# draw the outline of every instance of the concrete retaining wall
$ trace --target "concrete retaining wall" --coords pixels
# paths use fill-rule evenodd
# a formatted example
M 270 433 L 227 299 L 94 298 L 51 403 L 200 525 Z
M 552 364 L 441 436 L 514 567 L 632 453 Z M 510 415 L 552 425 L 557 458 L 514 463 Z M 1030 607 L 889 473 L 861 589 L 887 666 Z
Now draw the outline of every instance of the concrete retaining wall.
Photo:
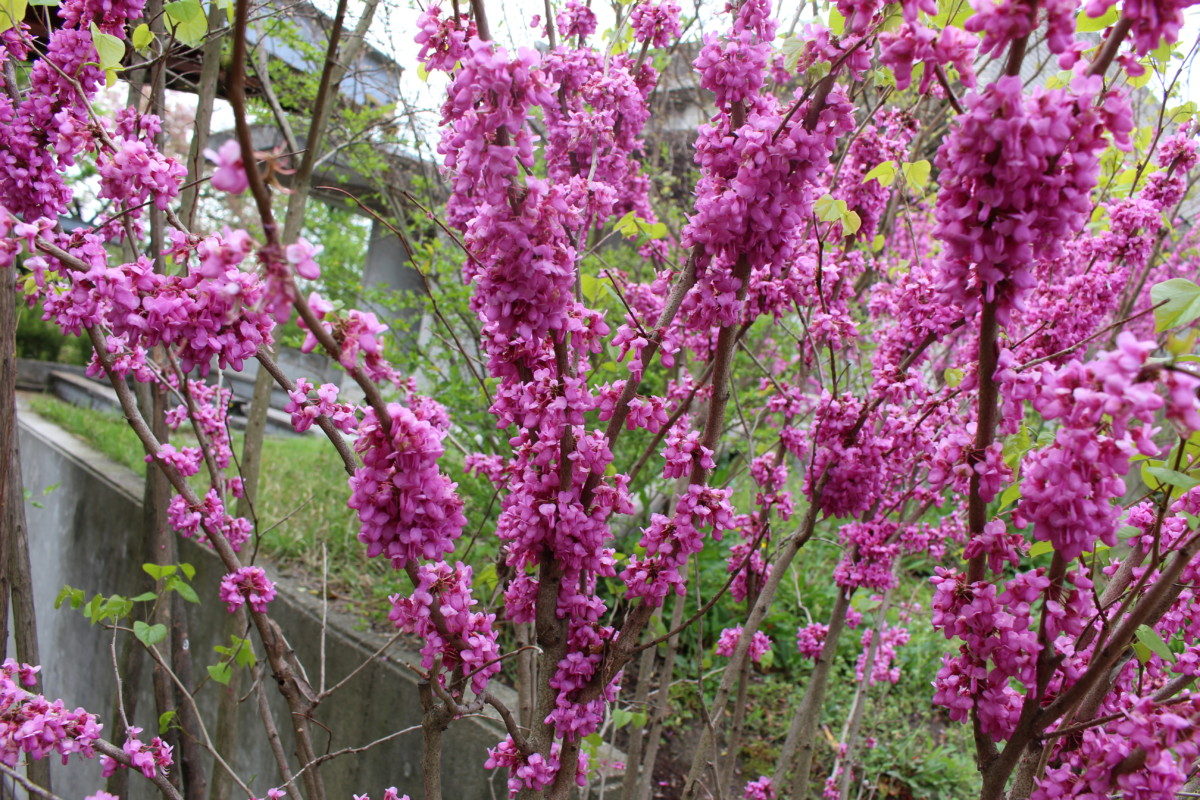
M 146 589 L 140 549 L 142 479 L 24 407 L 20 412 L 20 441 L 45 692 L 110 719 L 115 700 L 112 636 L 69 608 L 53 610 L 54 599 L 65 583 L 92 593 L 135 595 Z M 318 709 L 317 747 L 324 752 L 359 745 L 421 722 L 415 677 L 396 662 L 419 663 L 414 654 L 394 646 Z M 364 754 L 352 754 L 326 763 L 322 770 L 330 800 L 349 800 L 354 793 L 369 793 L 377 800 L 389 785 L 420 799 L 420 731 L 396 738 Z M 497 720 L 475 716 L 452 723 L 445 738 L 444 797 L 455 800 L 483 800 L 505 796 L 502 776 L 482 769 L 487 749 L 502 737 Z M 180 557 L 198 567 L 194 585 L 204 603 L 190 607 L 193 652 L 198 674 L 220 658 L 211 649 L 221 641 L 227 614 L 216 596 L 223 569 L 214 555 L 201 545 L 182 540 Z M 302 585 L 282 578 L 266 564 L 280 591 L 271 609 L 314 683 L 318 682 L 322 604 Z M 355 620 L 330 608 L 326 642 L 328 685 L 333 685 L 357 667 L 386 640 L 356 629 Z M 280 781 L 251 698 L 241 708 L 242 735 L 234 766 L 260 798 Z M 65 800 L 78 800 L 104 786 L 97 765 L 81 761 L 66 768 L 56 767 L 54 792 Z M 152 733 L 157 725 L 149 689 L 143 691 L 133 722 Z M 197 698 L 211 726 L 219 687 L 208 682 Z M 152 797 L 147 783 L 132 775 L 130 783 L 132 800 Z M 279 720 L 288 717 L 273 685 L 267 686 Z M 286 725 L 280 725 L 286 750 L 292 752 Z M 494 688 L 514 707 L 516 699 L 501 687 Z M 231 800 L 245 800 L 235 786 Z

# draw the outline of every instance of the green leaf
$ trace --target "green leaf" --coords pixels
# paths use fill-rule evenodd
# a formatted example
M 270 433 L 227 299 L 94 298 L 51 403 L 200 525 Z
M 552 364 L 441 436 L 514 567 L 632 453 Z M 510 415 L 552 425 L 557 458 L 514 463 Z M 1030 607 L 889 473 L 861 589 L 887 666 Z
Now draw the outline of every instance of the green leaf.
M 1119 17 L 1119 11 L 1116 5 L 1112 5 L 1098 17 L 1089 16 L 1085 11 L 1079 14 L 1077 18 L 1076 29 L 1079 32 L 1091 32 L 1100 31 L 1116 23 Z
M 192 564 L 185 562 L 178 565 L 180 570 L 182 571 L 187 580 L 194 580 L 196 573 L 196 569 Z
M 1031 558 L 1040 556 L 1052 552 L 1054 548 L 1051 542 L 1047 541 L 1037 541 L 1032 544 L 1029 551 L 1029 555 Z
M 788 36 L 779 47 L 780 51 L 784 57 L 785 68 L 789 73 L 795 70 L 806 46 L 805 41 L 795 36 Z
M 252 643 L 249 639 L 245 639 L 232 635 L 230 636 L 231 645 L 228 649 L 230 653 L 234 655 L 234 662 L 239 666 L 252 669 L 257 662 Z
M 964 370 L 956 368 L 946 368 L 943 372 L 943 377 L 947 386 L 953 388 L 959 386 L 962 382 L 965 376 Z
M 1155 654 L 1159 655 L 1162 659 L 1171 663 L 1175 662 L 1175 655 L 1171 650 L 1167 643 L 1163 640 L 1159 633 L 1149 626 L 1143 624 L 1137 628 L 1135 634 L 1138 641 Z
M 60 608 L 65 602 L 69 602 L 70 606 L 74 609 L 78 609 L 83 605 L 84 601 L 85 595 L 82 589 L 77 589 L 66 584 L 60 591 L 55 600 L 54 607 L 56 609 Z
M 773 667 L 775 659 L 775 654 L 773 649 L 768 649 L 761 657 L 759 662 L 763 669 L 769 669 Z
M 142 569 L 151 577 L 157 581 L 174 574 L 177 570 L 176 565 L 159 565 L 150 563 L 142 564 Z
M 199 45 L 207 35 L 208 29 L 207 16 L 203 7 L 199 0 L 177 0 L 164 6 L 164 12 L 171 25 L 171 31 L 173 36 L 182 43 L 191 47 Z
M 207 666 L 207 671 L 210 677 L 216 682 L 222 685 L 228 685 L 232 675 L 232 668 L 227 662 Z
M 151 625 L 139 620 L 134 622 L 133 629 L 135 637 L 146 646 L 150 647 L 162 641 L 166 638 L 168 631 L 166 625 L 160 623 Z
M 844 33 L 845 25 L 845 17 L 839 12 L 837 8 L 830 8 L 829 28 L 835 35 L 840 36 Z
M 845 202 L 834 198 L 831 194 L 826 194 L 817 199 L 814 205 L 814 211 L 820 221 L 829 222 L 836 222 L 841 221 L 847 210 Z
M 1154 285 L 1151 289 L 1151 300 L 1156 307 L 1154 311 L 1157 332 L 1190 324 L 1200 317 L 1200 286 L 1184 278 L 1174 278 Z
M 132 598 L 131 599 L 132 602 L 149 602 L 157 599 L 157 594 L 153 592 L 146 592 Z
M 131 35 L 131 43 L 136 50 L 141 51 L 145 50 L 154 40 L 154 35 L 147 24 L 141 23 L 135 27 Z
M 28 5 L 27 0 L 0 0 L 0 32 L 6 31 L 14 27 L 23 21 Z
M 893 160 L 889 160 L 878 165 L 869 171 L 863 178 L 863 182 L 875 180 L 885 187 L 889 187 L 894 183 L 897 173 L 897 163 Z
M 1007 508 L 1017 501 L 1021 496 L 1021 484 L 1019 481 L 1012 484 L 1002 491 L 999 497 L 999 509 L 1003 509 Z
M 923 194 L 930 176 L 931 166 L 928 160 L 923 159 L 916 162 L 906 162 L 901 165 L 901 170 L 911 191 L 917 194 Z
M 186 601 L 197 604 L 200 602 L 197 594 L 191 586 L 181 579 L 177 577 L 171 577 L 166 584 L 166 589 L 170 591 L 175 591 Z
M 611 714 L 611 719 L 613 727 L 618 730 L 628 724 L 632 721 L 633 715 L 630 711 L 620 708 L 615 708 Z
M 937 26 L 943 28 L 951 26 L 963 28 L 965 21 L 971 15 L 973 10 L 968 0 L 939 0 L 938 4 L 939 12 L 933 20 Z
M 177 712 L 173 710 L 169 710 L 159 715 L 158 724 L 158 731 L 160 735 L 165 735 L 171 728 L 172 724 Z
M 1131 646 L 1138 661 L 1143 664 L 1148 662 L 1152 653 L 1148 647 L 1138 642 L 1134 642 Z
M 1178 488 L 1185 491 L 1200 485 L 1200 480 L 1186 474 L 1164 467 L 1142 465 L 1142 476 L 1148 487 L 1154 490 L 1160 490 L 1164 485 Z M 1147 480 L 1148 475 L 1152 480 Z
M 106 71 L 106 84 L 110 86 L 115 82 L 117 73 L 125 54 L 125 43 L 118 37 L 101 32 L 95 23 L 91 23 L 91 31 L 92 41 L 97 53 L 100 67 Z
M 848 210 L 843 216 L 841 220 L 844 235 L 850 236 L 856 233 L 861 228 L 861 219 L 858 213 L 852 210 Z

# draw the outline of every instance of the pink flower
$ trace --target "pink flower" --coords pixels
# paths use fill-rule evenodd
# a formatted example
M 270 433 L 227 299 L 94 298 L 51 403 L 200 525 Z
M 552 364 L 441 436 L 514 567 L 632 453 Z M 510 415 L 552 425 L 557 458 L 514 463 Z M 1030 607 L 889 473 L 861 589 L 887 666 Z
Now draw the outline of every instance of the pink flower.
M 219 591 L 220 599 L 226 603 L 230 613 L 234 612 L 241 606 L 248 603 L 251 609 L 259 613 L 266 613 L 268 603 L 275 598 L 276 592 L 274 583 L 268 579 L 264 570 L 256 566 L 240 567 L 233 573 L 228 574 L 222 579 Z
M 215 189 L 233 194 L 242 194 L 248 187 L 249 183 L 239 143 L 236 139 L 231 138 L 225 141 L 215 152 L 210 149 L 204 151 L 204 155 L 216 164 L 216 168 L 212 176 L 211 183 Z

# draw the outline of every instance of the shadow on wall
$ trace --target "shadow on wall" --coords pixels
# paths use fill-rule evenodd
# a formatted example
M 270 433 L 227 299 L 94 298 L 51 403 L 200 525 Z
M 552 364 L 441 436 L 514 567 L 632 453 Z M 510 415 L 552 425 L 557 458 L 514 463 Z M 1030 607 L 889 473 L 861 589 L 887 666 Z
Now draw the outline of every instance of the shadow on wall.
M 73 707 L 82 706 L 101 717 L 108 738 L 115 701 L 113 634 L 90 624 L 78 610 L 52 608 L 59 590 L 67 584 L 92 594 L 135 596 L 148 588 L 141 566 L 141 479 L 23 406 L 19 411 L 21 459 L 25 485 L 33 582 L 45 693 Z M 421 715 L 415 676 L 396 662 L 418 663 L 420 657 L 395 645 L 317 709 L 316 744 L 323 753 L 358 746 L 419 723 Z M 330 800 L 349 800 L 354 793 L 380 797 L 390 785 L 418 800 L 421 794 L 419 729 L 362 753 L 328 761 L 321 769 Z M 453 723 L 445 734 L 444 789 L 445 797 L 481 800 L 506 796 L 503 775 L 483 769 L 486 751 L 503 737 L 498 720 L 472 716 Z M 180 558 L 198 568 L 193 584 L 204 602 L 189 607 L 195 673 L 204 675 L 205 666 L 220 660 L 213 647 L 222 643 L 227 614 L 216 593 L 223 570 L 215 555 L 190 540 L 180 540 Z M 296 582 L 281 578 L 267 566 L 279 590 L 271 609 L 314 684 L 318 681 L 322 610 L 320 602 Z M 260 798 L 280 781 L 252 696 L 240 706 L 242 735 L 232 765 Z M 353 629 L 354 619 L 330 608 L 325 647 L 327 685 L 335 685 L 384 644 L 385 638 Z M 64 768 L 54 761 L 54 792 L 65 799 L 82 798 L 104 787 L 97 763 L 80 760 Z M 155 732 L 157 722 L 148 673 L 142 676 L 137 698 L 126 697 L 131 723 Z M 209 680 L 197 698 L 206 721 L 213 726 L 219 689 Z M 129 800 L 148 800 L 156 795 L 148 783 L 131 775 Z M 266 687 L 277 720 L 287 720 L 286 708 L 272 685 Z M 514 707 L 510 690 L 497 686 L 492 689 Z M 287 725 L 280 725 L 286 751 L 292 752 Z M 241 790 L 234 786 L 231 800 L 240 800 Z M 123 636 L 114 649 L 119 660 Z

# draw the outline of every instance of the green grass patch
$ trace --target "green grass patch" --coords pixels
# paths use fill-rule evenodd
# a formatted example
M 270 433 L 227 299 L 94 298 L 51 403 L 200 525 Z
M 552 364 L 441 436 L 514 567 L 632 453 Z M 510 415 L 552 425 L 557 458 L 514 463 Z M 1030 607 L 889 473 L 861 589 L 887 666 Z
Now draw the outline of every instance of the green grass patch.
M 348 601 L 367 619 L 384 618 L 388 605 L 381 600 L 407 586 L 407 578 L 379 559 L 368 559 L 357 537 L 358 525 L 355 513 L 345 505 L 349 494 L 343 464 L 327 440 L 317 437 L 267 436 L 264 442 L 258 502 L 255 509 L 262 552 L 281 565 L 297 570 L 309 585 L 318 588 L 324 571 L 328 571 L 328 587 L 332 598 Z M 144 477 L 147 468 L 141 443 L 122 417 L 112 413 L 78 407 L 51 396 L 39 395 L 29 398 L 30 409 L 78 437 L 118 463 Z M 171 437 L 181 445 L 195 444 L 193 438 L 180 432 Z M 241 456 L 241 433 L 234 433 L 235 454 Z M 206 478 L 203 470 L 193 481 L 201 490 Z

